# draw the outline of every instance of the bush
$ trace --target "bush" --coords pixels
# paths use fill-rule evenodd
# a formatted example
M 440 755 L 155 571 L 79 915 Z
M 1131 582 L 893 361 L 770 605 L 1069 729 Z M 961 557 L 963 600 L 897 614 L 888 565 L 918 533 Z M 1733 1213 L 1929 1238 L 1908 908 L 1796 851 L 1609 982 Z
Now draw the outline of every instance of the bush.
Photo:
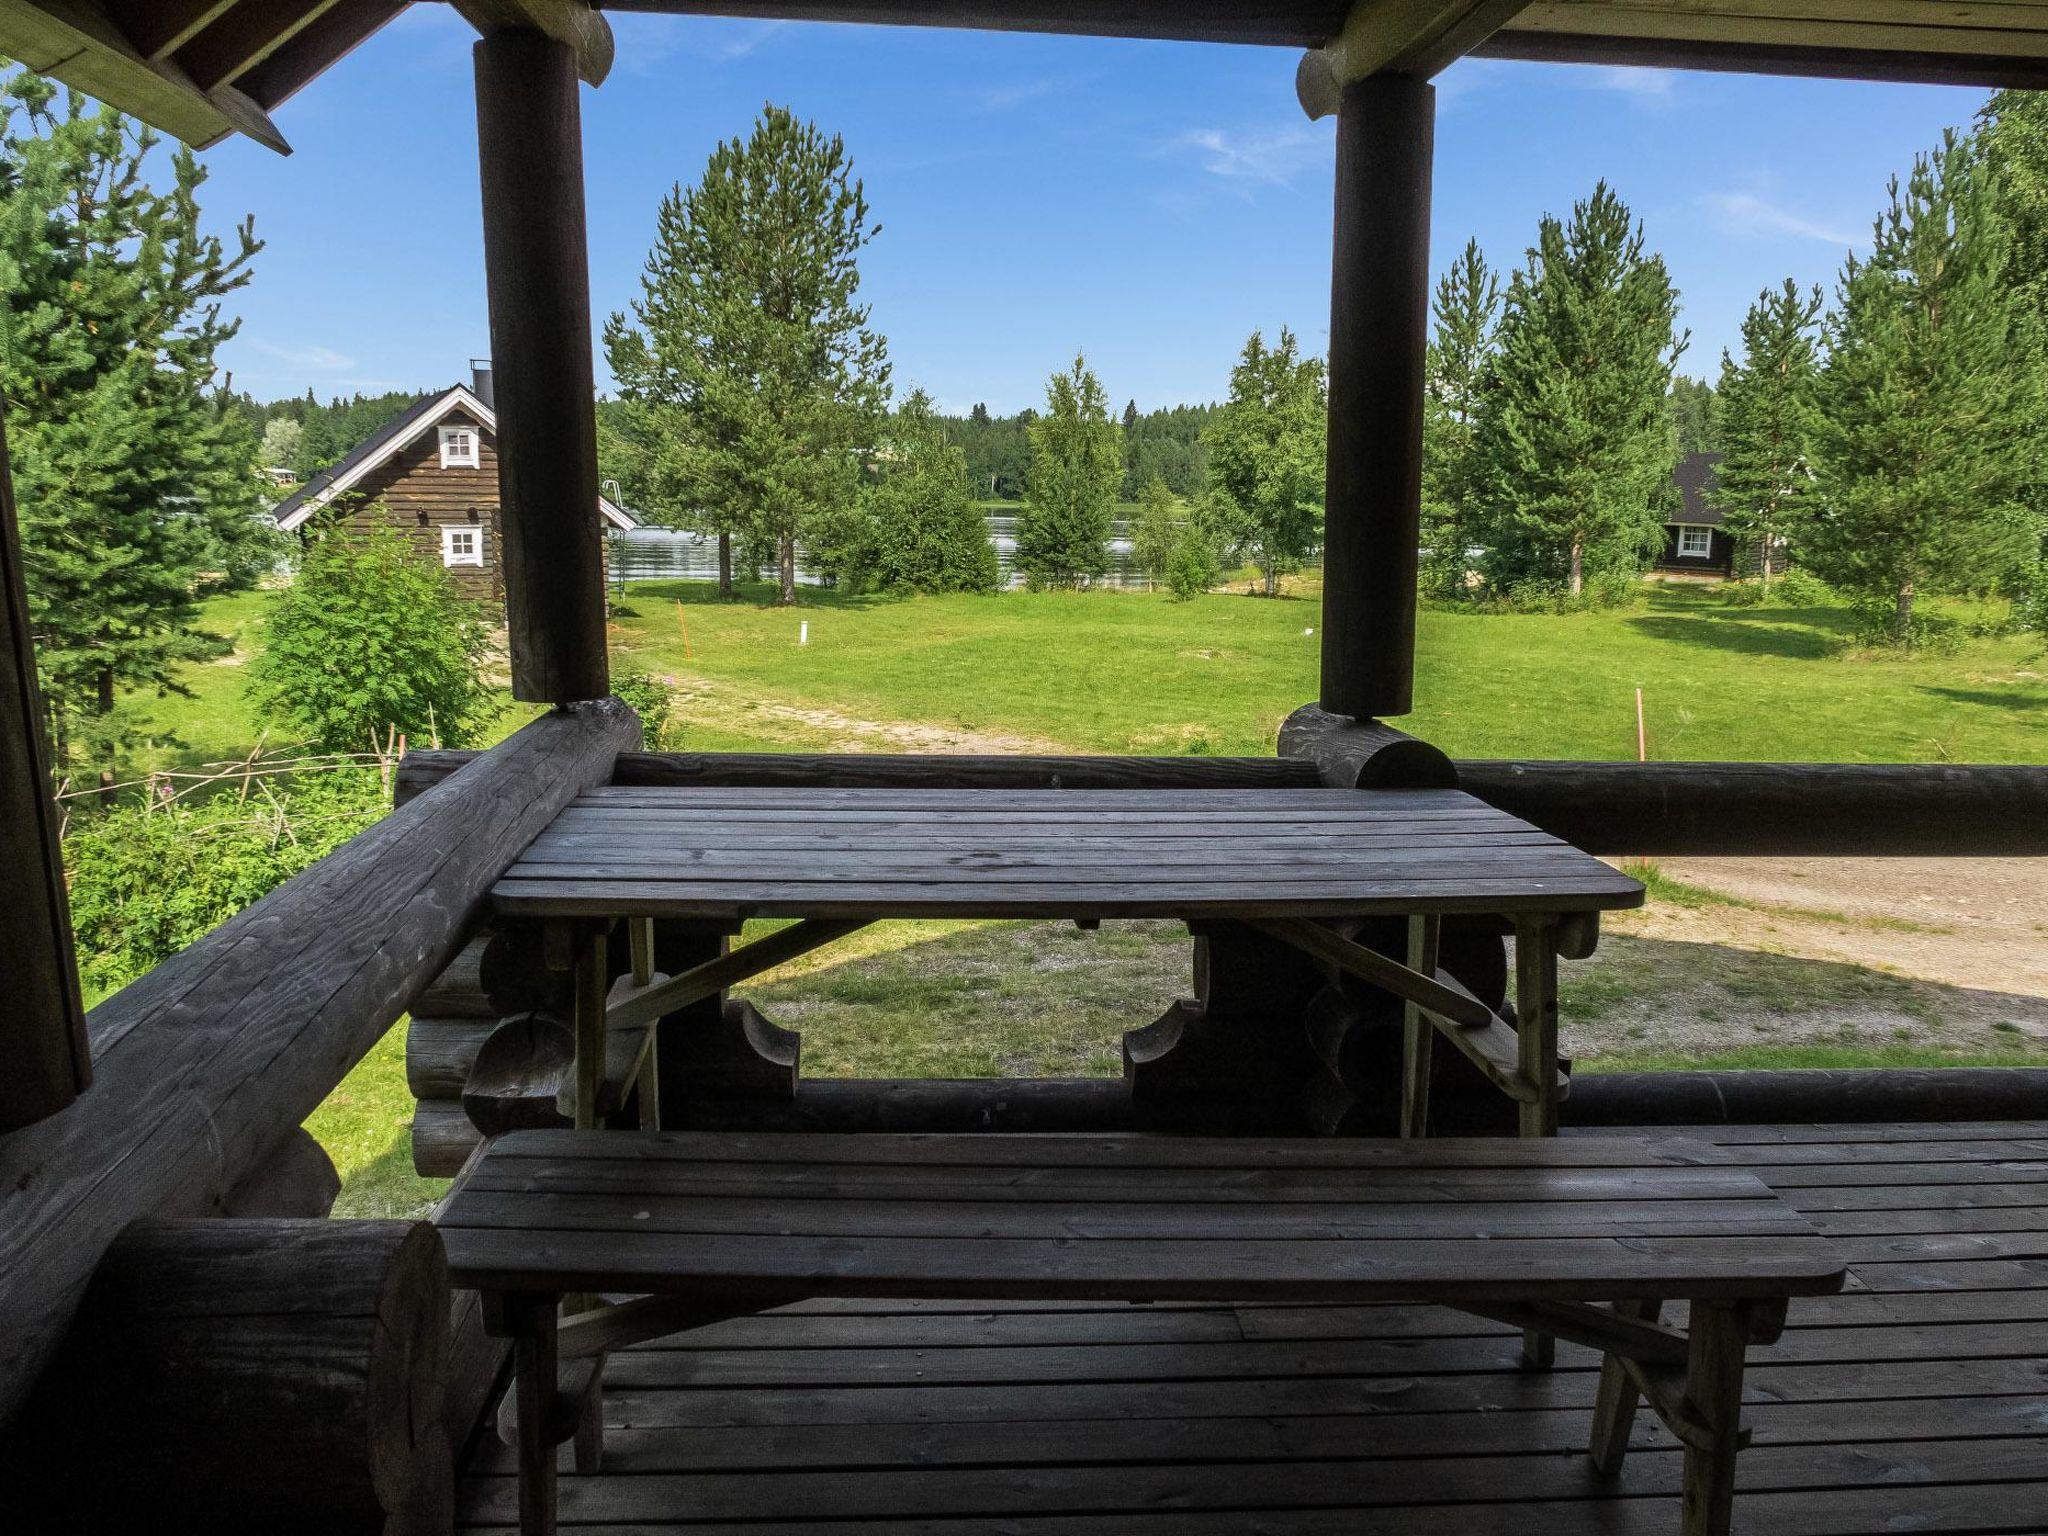
M 481 674 L 489 648 L 483 621 L 445 569 L 425 558 L 396 527 L 328 527 L 316 535 L 292 584 L 275 597 L 263 632 L 264 646 L 248 670 L 255 702 L 328 752 L 350 752 L 380 747 L 392 729 L 413 739 L 453 747 L 470 746 L 501 707 Z
M 259 781 L 247 794 L 223 793 L 206 799 L 150 800 L 76 818 L 65 840 L 72 918 L 82 980 L 92 998 L 117 990 L 193 942 L 381 817 L 388 805 L 383 778 L 375 768 L 350 766 Z
M 1638 576 L 1625 572 L 1602 572 L 1585 577 L 1582 591 L 1575 594 L 1559 583 L 1532 581 L 1517 584 L 1486 605 L 1502 613 L 1561 615 L 1638 608 L 1648 603 L 1649 585 Z
M 1216 542 L 1202 519 L 1191 517 L 1183 520 L 1174 537 L 1166 568 L 1166 580 L 1177 601 L 1189 601 L 1213 588 L 1222 576 L 1216 549 Z
M 646 746 L 650 750 L 661 750 L 665 744 L 673 717 L 674 698 L 667 681 L 644 671 L 633 670 L 612 675 L 612 693 L 633 709 L 641 721 Z
M 1773 585 L 1773 600 L 1790 606 L 1806 608 L 1838 605 L 1843 601 L 1834 588 L 1817 576 L 1801 568 L 1795 567 L 1777 577 Z

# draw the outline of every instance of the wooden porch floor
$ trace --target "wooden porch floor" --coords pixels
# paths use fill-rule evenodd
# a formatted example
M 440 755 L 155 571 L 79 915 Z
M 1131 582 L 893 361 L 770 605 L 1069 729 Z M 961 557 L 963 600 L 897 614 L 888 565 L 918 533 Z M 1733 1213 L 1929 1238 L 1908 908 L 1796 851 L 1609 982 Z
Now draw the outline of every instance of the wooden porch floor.
M 1430 1307 L 987 1306 L 818 1302 L 621 1352 L 607 1368 L 607 1451 L 602 1474 L 561 1480 L 562 1525 L 590 1536 L 640 1533 L 975 1536 L 1465 1536 L 1675 1532 L 1679 1459 L 1673 1440 L 1644 1412 L 1622 1477 L 1602 1485 L 1583 1458 L 1596 1357 L 1565 1344 L 1549 1376 L 1519 1371 L 1511 1330 Z M 1853 1270 L 1847 1295 L 1795 1303 L 1784 1339 L 1753 1355 L 1747 1383 L 1755 1442 L 1742 1458 L 1737 1529 L 1771 1536 L 2048 1531 L 2048 1122 L 1965 1125 L 1727 1127 L 1676 1132 L 1754 1170 L 1843 1243 Z M 486 1434 L 470 1450 L 458 1496 L 462 1530 L 507 1530 L 515 1507 L 510 1452 Z

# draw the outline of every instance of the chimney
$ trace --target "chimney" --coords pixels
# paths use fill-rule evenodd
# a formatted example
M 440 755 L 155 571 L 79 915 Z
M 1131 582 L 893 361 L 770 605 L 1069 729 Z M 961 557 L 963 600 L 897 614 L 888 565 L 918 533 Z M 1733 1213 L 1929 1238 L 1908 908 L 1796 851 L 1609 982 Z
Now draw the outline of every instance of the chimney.
M 490 358 L 471 358 L 470 363 L 472 371 L 472 392 L 485 407 L 495 412 L 495 404 L 493 376 Z

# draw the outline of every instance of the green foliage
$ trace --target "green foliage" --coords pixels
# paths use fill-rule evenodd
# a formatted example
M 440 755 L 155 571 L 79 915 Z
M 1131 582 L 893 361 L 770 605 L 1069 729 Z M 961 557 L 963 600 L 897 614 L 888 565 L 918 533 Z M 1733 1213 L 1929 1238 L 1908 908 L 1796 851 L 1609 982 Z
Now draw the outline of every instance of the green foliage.
M 1475 501 L 1475 429 L 1500 313 L 1500 284 L 1473 239 L 1438 284 L 1433 303 L 1435 330 L 1426 356 L 1425 373 L 1421 589 L 1425 596 L 1441 600 L 1463 597 L 1467 587 L 1468 553 L 1479 534 L 1472 517 Z
M 1030 408 L 1009 417 L 992 417 L 985 404 L 977 403 L 966 418 L 938 417 L 954 444 L 962 450 L 970 486 L 978 499 L 1022 500 L 1028 478 L 1030 459 L 1029 425 L 1038 417 Z
M 267 421 L 264 426 L 259 451 L 259 465 L 264 468 L 295 468 L 299 461 L 305 435 L 304 423 L 292 417 L 280 415 Z
M 675 187 L 663 201 L 632 324 L 615 313 L 605 327 L 605 347 L 621 396 L 612 430 L 621 480 L 629 496 L 658 521 L 751 540 L 774 550 L 783 603 L 796 602 L 795 549 L 849 506 L 857 486 L 859 457 L 876 441 L 888 400 L 886 345 L 858 300 L 858 256 L 878 232 L 842 141 L 772 105 L 765 108 L 748 138 L 720 143 L 695 187 Z
M 1679 454 L 1723 452 L 1723 400 L 1713 384 L 1681 374 L 1673 376 L 1669 399 Z
M 1621 199 L 1603 181 L 1565 222 L 1546 215 L 1523 268 L 1513 273 L 1475 435 L 1475 493 L 1485 530 L 1486 574 L 1496 588 L 1513 588 L 1533 580 L 1582 592 L 1590 574 L 1639 571 L 1661 543 L 1678 443 L 1667 395 L 1684 339 L 1675 332 L 1677 297 L 1661 257 L 1646 250 L 1643 231 Z
M 674 710 L 674 696 L 667 682 L 642 669 L 636 668 L 612 672 L 612 694 L 633 709 L 641 722 L 645 744 L 648 750 L 662 750 L 667 746 Z
M 1145 484 L 1138 499 L 1138 509 L 1129 526 L 1133 562 L 1155 583 L 1163 579 L 1174 550 L 1185 514 L 1181 503 L 1162 478 L 1154 478 Z
M 2023 293 L 2005 281 L 2004 237 L 1997 223 L 1986 166 L 1971 141 L 1950 132 L 1936 152 L 1919 157 L 1903 184 L 1893 179 L 1889 209 L 1877 220 L 1871 257 L 1847 262 L 1839 282 L 1815 448 L 1818 511 L 1803 524 L 1802 557 L 1830 582 L 1865 603 L 1889 603 L 1893 642 L 1907 648 L 1915 642 L 1914 603 L 1925 593 L 1978 591 L 2016 582 L 2040 552 L 2038 519 L 2025 502 L 2037 476 L 2043 404 L 2040 322 Z
M 389 804 L 383 778 L 374 768 L 349 766 L 298 774 L 281 781 L 259 779 L 250 791 L 174 800 L 154 798 L 75 819 L 64 843 L 73 924 L 83 983 L 92 996 L 117 990 L 196 940 L 378 819 Z
M 1715 500 L 1723 511 L 1727 535 L 1753 554 L 1764 597 L 1795 533 L 1812 485 L 1812 445 L 1817 426 L 1819 367 L 1815 336 L 1823 299 L 1817 286 L 1804 296 L 1789 277 L 1779 289 L 1763 291 L 1746 314 L 1741 331 L 1743 351 L 1740 362 L 1724 352 L 1720 388 L 1723 458 L 1718 467 Z
M 467 747 L 496 714 L 499 706 L 481 671 L 489 649 L 484 624 L 445 569 L 423 556 L 399 528 L 379 525 L 366 529 L 332 523 L 314 535 L 294 581 L 274 597 L 261 651 L 248 668 L 253 698 L 268 712 L 329 752 L 380 747 L 392 729 L 416 742 Z
M 1216 539 L 1205 518 L 1197 515 L 1182 519 L 1176 531 L 1166 569 L 1167 583 L 1177 601 L 1189 601 L 1214 587 L 1222 577 Z
M 1140 413 L 1133 402 L 1128 404 L 1123 418 L 1124 478 L 1120 496 L 1135 501 L 1152 480 L 1161 480 L 1176 497 L 1191 498 L 1201 491 L 1207 479 L 1207 452 L 1201 436 L 1217 410 L 1214 405 L 1182 405 Z
M 1048 382 L 1047 413 L 1029 424 L 1031 462 L 1026 501 L 1017 523 L 1015 562 L 1033 588 L 1068 588 L 1081 585 L 1107 568 L 1112 516 L 1123 478 L 1120 427 L 1109 418 L 1106 393 L 1079 354 L 1070 370 L 1053 374 Z
M 1284 327 L 1270 350 L 1257 330 L 1249 338 L 1232 372 L 1229 398 L 1206 427 L 1203 438 L 1209 452 L 1211 486 L 1220 496 L 1225 527 L 1235 547 L 1262 569 L 1265 595 L 1274 595 L 1280 573 L 1295 569 L 1312 555 L 1320 542 L 1326 424 L 1325 367 L 1320 359 L 1299 357 L 1296 337 Z
M 174 690 L 180 664 L 220 653 L 226 642 L 198 626 L 199 602 L 211 593 L 250 584 L 275 555 L 253 469 L 257 445 L 241 419 L 208 393 L 218 349 L 239 327 L 221 313 L 224 299 L 245 283 L 258 245 L 248 221 L 236 227 L 234 254 L 200 228 L 198 195 L 206 174 L 185 148 L 170 154 L 167 184 L 156 184 L 155 134 L 109 109 L 87 110 L 83 99 L 25 71 L 0 80 L 0 373 L 25 561 L 28 603 L 60 769 L 90 759 L 108 773 L 125 737 L 115 710 L 122 692 Z
M 929 395 L 915 389 L 889 421 L 869 483 L 862 490 L 852 528 L 840 541 L 839 570 L 855 590 L 874 588 L 895 593 L 992 592 L 998 587 L 999 567 L 984 514 L 970 491 L 964 457 L 933 411 Z

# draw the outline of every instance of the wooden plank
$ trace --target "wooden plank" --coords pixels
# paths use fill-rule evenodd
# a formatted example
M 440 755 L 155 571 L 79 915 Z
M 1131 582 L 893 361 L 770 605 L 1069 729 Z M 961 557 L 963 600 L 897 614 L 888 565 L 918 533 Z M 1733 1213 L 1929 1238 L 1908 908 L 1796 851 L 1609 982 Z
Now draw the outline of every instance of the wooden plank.
M 458 950 L 492 880 L 568 797 L 609 773 L 612 755 L 639 738 L 637 723 L 617 705 L 598 704 L 536 720 L 472 767 L 461 781 L 393 813 L 98 1007 L 91 1014 L 97 1084 L 66 1113 L 0 1140 L 0 1307 L 11 1323 L 0 1335 L 0 1417 L 15 1407 L 60 1337 L 85 1277 L 115 1233 L 139 1216 L 176 1204 L 184 1210 L 212 1206 L 314 1109 Z
M 107 16 L 142 56 L 153 61 L 164 59 L 235 5 L 236 0 L 101 0 Z
M 663 1016 L 698 1001 L 720 994 L 729 987 L 850 934 L 866 925 L 858 920 L 802 922 L 762 938 L 613 1002 L 606 1010 L 607 1027 L 624 1029 L 651 1026 Z
M 1308 883 L 1391 883 L 1410 878 L 1426 881 L 1495 879 L 1506 886 L 1524 880 L 1571 881 L 1589 868 L 1567 849 L 1472 849 L 1459 855 L 1402 850 L 1343 858 L 1298 855 L 1243 870 L 1219 871 L 1214 862 L 1107 869 L 1092 859 L 1051 856 L 944 855 L 923 859 L 868 850 L 838 851 L 820 848 L 812 858 L 793 853 L 749 863 L 746 854 L 695 853 L 675 862 L 650 851 L 609 853 L 576 850 L 558 859 L 522 859 L 507 878 L 526 880 L 657 882 L 667 879 L 702 885 L 800 884 L 829 888 L 844 884 L 994 885 L 1013 878 L 1025 883 L 1093 887 L 1176 889 L 1185 883 L 1263 895 L 1278 887 Z M 1444 996 L 1444 1009 L 1453 1011 L 1462 1005 Z
M 266 0 L 261 5 L 240 4 L 227 11 L 177 50 L 176 61 L 202 92 L 233 84 L 333 6 L 337 0 Z

